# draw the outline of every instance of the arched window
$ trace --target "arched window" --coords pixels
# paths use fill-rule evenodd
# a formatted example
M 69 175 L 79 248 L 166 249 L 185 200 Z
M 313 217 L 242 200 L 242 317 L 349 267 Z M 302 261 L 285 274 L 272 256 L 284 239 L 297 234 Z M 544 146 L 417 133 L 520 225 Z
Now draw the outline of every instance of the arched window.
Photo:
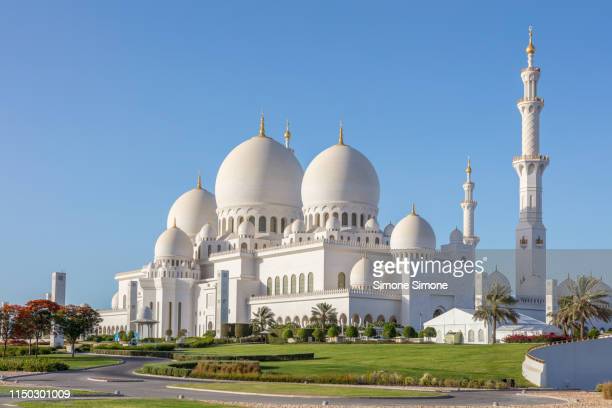
M 277 233 L 277 218 L 275 217 L 271 217 L 270 224 L 270 229 L 272 233 Z
M 241 250 L 247 250 L 248 248 L 248 247 L 247 243 L 243 242 L 241 245 Z
M 281 278 L 277 277 L 275 279 L 275 283 L 274 294 L 279 296 L 281 287 L 280 284 L 280 279 Z
M 474 331 L 470 329 L 468 332 L 468 343 L 473 343 L 474 341 Z
M 342 226 L 348 226 L 348 214 L 346 213 L 342 213 L 342 218 L 341 220 Z
M 284 233 L 284 231 L 286 227 L 286 220 L 287 219 L 283 218 L 281 220 L 281 228 L 280 232 L 283 233 Z
M 335 239 L 334 235 L 330 235 L 329 239 L 331 240 L 335 240 Z
M 217 252 L 220 252 L 221 250 L 221 246 L 219 243 L 217 246 Z
M 305 277 L 303 273 L 302 272 L 299 276 L 299 293 L 304 293 L 305 287 Z
M 329 213 L 325 213 L 324 216 L 324 223 L 326 223 L 328 221 L 329 217 Z
M 320 214 L 318 213 L 316 214 L 315 215 L 315 225 L 318 227 L 322 226 L 320 224 Z
M 367 236 L 365 241 L 367 245 L 369 242 L 369 237 L 368 238 Z
M 254 226 L 256 225 L 255 218 L 254 216 L 250 216 L 248 219 L 249 222 Z
M 351 225 L 353 226 L 357 226 L 357 215 L 356 213 L 352 213 L 351 216 Z
M 295 294 L 297 289 L 296 286 L 296 277 L 295 275 L 291 275 L 291 287 L 290 289 L 292 294 Z
M 241 215 L 238 219 L 238 227 L 244 220 L 244 219 Z
M 222 233 L 224 233 L 228 230 L 226 228 L 227 223 L 226 225 L 226 220 L 225 217 L 222 221 Z
M 266 219 L 264 216 L 260 216 L 259 221 L 259 232 L 266 232 Z
M 342 272 L 341 271 L 338 275 L 338 289 L 345 289 L 346 285 L 346 275 Z
M 380 241 L 378 237 L 376 238 L 375 239 L 375 243 L 377 246 L 380 242 Z
M 360 225 L 363 229 L 364 225 L 364 215 L 362 214 L 360 214 Z
M 283 294 L 287 294 L 288 292 L 288 278 L 285 274 L 285 276 L 283 276 L 282 287 L 282 292 Z
M 234 232 L 234 220 L 233 218 L 229 218 L 228 223 L 228 232 Z
M 308 284 L 307 291 L 309 292 L 313 292 L 314 288 L 314 275 L 311 271 L 308 275 Z
M 483 343 L 485 341 L 484 338 L 484 333 L 483 329 L 479 329 L 478 332 L 478 341 L 479 343 Z
M 270 296 L 271 296 L 273 292 L 271 291 L 273 290 L 272 285 L 272 278 L 268 278 L 267 281 L 267 295 Z

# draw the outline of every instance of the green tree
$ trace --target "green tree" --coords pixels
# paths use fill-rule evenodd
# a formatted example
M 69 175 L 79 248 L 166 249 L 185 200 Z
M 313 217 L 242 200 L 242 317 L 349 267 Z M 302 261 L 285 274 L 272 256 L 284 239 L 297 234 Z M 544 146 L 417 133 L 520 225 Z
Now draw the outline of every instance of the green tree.
M 337 337 L 339 334 L 339 330 L 338 326 L 334 325 L 331 325 L 327 331 L 327 337 L 332 337 L 330 338 Z
M 56 303 L 49 300 L 40 299 L 28 301 L 24 307 L 28 310 L 27 317 L 30 321 L 26 324 L 31 327 L 36 346 L 35 351 L 35 355 L 38 355 L 39 341 L 43 336 L 47 335 L 51 332 L 53 325 L 54 314 L 59 310 L 60 306 Z
M 257 311 L 253 312 L 253 316 L 251 320 L 251 324 L 253 328 L 253 333 L 259 333 L 274 325 L 274 318 L 275 316 L 271 309 L 266 306 L 262 306 L 257 309 Z
M 337 311 L 331 304 L 325 303 L 320 303 L 311 309 L 311 322 L 316 325 L 322 329 L 325 329 L 328 325 L 337 323 Z
M 2 356 L 5 357 L 8 343 L 10 339 L 14 338 L 16 330 L 17 317 L 19 310 L 19 306 L 15 305 L 8 304 L 4 304 L 0 309 L 0 338 L 3 344 L 3 352 Z
M 414 338 L 418 337 L 418 334 L 416 330 L 411 326 L 405 326 L 403 329 L 402 333 L 404 337 L 409 338 Z
M 313 338 L 317 341 L 321 342 L 325 340 L 325 332 L 321 329 L 316 327 L 312 334 Z
M 473 318 L 475 320 L 485 321 L 492 326 L 492 342 L 496 343 L 496 330 L 499 323 L 511 322 L 516 323 L 518 319 L 518 313 L 508 306 L 514 305 L 517 301 L 511 296 L 510 287 L 494 283 L 486 294 L 483 304 L 476 309 Z
M 293 338 L 293 331 L 291 328 L 286 328 L 283 332 L 282 334 L 282 338 L 286 340 L 292 338 Z
M 371 324 L 367 324 L 369 325 L 365 328 L 364 335 L 367 337 L 373 337 L 376 335 L 376 331 L 374 326 Z
M 71 353 L 73 358 L 75 354 L 75 345 L 80 336 L 84 336 L 94 331 L 95 327 L 102 321 L 98 312 L 94 309 L 87 305 L 81 306 L 67 305 L 60 308 L 56 313 L 54 318 L 55 326 L 65 339 L 71 346 Z
M 397 331 L 395 325 L 395 323 L 389 322 L 384 324 L 383 329 L 383 337 L 387 339 L 395 338 L 397 335 Z
M 601 288 L 601 280 L 593 277 L 581 276 L 575 282 L 571 282 L 568 286 L 569 294 L 560 298 L 559 303 L 559 309 L 555 317 L 555 321 L 563 321 L 578 328 L 581 340 L 585 338 L 585 326 L 593 320 L 598 319 L 608 323 L 612 317 L 612 310 L 606 298 L 611 295 L 605 290 Z
M 358 329 L 356 326 L 348 326 L 345 333 L 346 337 L 351 338 L 355 338 L 359 336 Z
M 432 338 L 437 336 L 437 334 L 436 330 L 432 327 L 426 327 L 422 332 L 422 337 L 428 338 Z

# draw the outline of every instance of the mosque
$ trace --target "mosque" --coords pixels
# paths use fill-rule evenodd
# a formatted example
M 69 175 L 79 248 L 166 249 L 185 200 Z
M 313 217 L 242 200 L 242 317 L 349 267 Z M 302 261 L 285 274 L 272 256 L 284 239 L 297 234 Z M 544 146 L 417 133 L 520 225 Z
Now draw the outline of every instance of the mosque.
M 373 264 L 378 261 L 392 261 L 400 256 L 413 260 L 474 260 L 479 239 L 474 229 L 476 203 L 470 162 L 465 170 L 462 231 L 456 228 L 451 231 L 447 242 L 439 246 L 433 228 L 415 207 L 395 225 L 380 226 L 378 222 L 380 187 L 377 170 L 363 153 L 346 141 L 341 125 L 337 143 L 325 149 L 303 170 L 291 147 L 291 132 L 287 126 L 282 143 L 267 135 L 262 114 L 258 133 L 235 147 L 226 157 L 219 168 L 213 193 L 204 188 L 199 177 L 195 188 L 182 194 L 169 209 L 166 228 L 155 243 L 153 260 L 144 267 L 115 275 L 118 287 L 109 310 L 101 310 L 100 333 L 109 333 L 136 328 L 140 322 L 155 321 L 144 336 L 162 337 L 169 329 L 175 335 L 183 330 L 189 335 L 201 335 L 210 329 L 219 333 L 223 323 L 248 323 L 254 311 L 263 306 L 271 308 L 278 323 L 308 324 L 312 307 L 325 301 L 337 309 L 339 324 L 363 325 L 378 321 L 391 321 L 420 328 L 424 322 L 454 308 L 472 309 L 481 302 L 486 289 L 495 281 L 511 286 L 509 280 L 499 272 L 466 275 L 459 280 L 441 274 L 428 276 L 430 282 L 447 282 L 447 289 L 419 289 L 383 290 L 373 288 Z M 539 117 L 545 101 L 536 93 L 541 70 L 533 65 L 535 52 L 531 32 L 527 50 L 528 66 L 520 72 L 525 92 L 517 105 L 522 117 L 522 153 L 511 160 L 519 178 L 519 222 L 516 229 L 516 293 L 522 313 L 544 321 L 546 290 L 546 230 L 542 222 L 542 175 L 550 160 L 539 151 Z M 410 275 L 389 274 L 380 279 L 390 282 L 410 282 Z

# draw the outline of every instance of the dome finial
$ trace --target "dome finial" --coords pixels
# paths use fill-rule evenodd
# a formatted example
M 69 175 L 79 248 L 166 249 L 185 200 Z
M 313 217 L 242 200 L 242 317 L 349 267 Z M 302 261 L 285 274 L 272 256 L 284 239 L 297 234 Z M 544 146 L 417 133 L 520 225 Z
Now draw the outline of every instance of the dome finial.
M 265 131 L 264 114 L 262 110 L 260 121 L 259 132 L 258 136 L 263 137 L 265 137 L 266 136 Z
M 199 190 L 203 189 L 202 188 L 202 184 L 201 175 L 199 171 L 198 172 L 197 183 L 197 187 L 195 187 Z
M 343 136 L 343 125 L 342 121 L 340 121 L 339 136 L 338 144 L 340 145 L 344 145 Z
M 415 203 L 412 203 L 412 209 L 411 214 L 413 215 L 417 215 L 416 210 L 416 208 Z
M 472 170 L 471 165 L 471 161 L 469 155 L 467 161 L 467 166 L 465 170 L 465 171 L 467 174 L 471 174 Z
M 177 228 L 176 221 L 176 217 L 174 217 L 173 220 L 173 228 Z
M 286 128 L 284 133 L 285 147 L 288 148 L 289 148 L 290 141 L 292 134 L 291 136 L 290 128 L 290 124 L 289 120 L 286 120 Z
M 533 44 L 533 28 L 530 24 L 529 29 L 529 43 L 526 49 L 525 50 L 528 55 L 532 55 L 535 54 L 536 49 L 534 45 Z

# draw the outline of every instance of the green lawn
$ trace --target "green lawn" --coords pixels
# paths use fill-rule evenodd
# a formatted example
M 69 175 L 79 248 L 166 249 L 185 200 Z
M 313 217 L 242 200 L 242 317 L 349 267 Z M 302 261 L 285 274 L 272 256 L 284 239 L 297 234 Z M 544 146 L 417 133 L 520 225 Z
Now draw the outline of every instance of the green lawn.
M 282 354 L 315 352 L 315 360 L 309 360 L 274 362 L 262 362 L 261 367 L 265 373 L 289 374 L 298 376 L 331 374 L 336 375 L 349 373 L 358 374 L 381 370 L 393 372 L 418 378 L 427 372 L 435 377 L 444 378 L 494 379 L 511 378 L 515 379 L 518 385 L 529 385 L 521 374 L 521 366 L 526 352 L 533 344 L 460 345 L 428 344 L 285 344 L 281 345 L 259 344 L 231 344 L 198 349 L 184 350 L 188 353 L 226 355 L 269 354 Z
M 406 398 L 413 397 L 433 397 L 445 395 L 441 393 L 395 389 L 390 389 L 359 386 L 334 386 L 310 384 L 282 383 L 234 382 L 236 383 L 204 383 L 196 384 L 192 383 L 182 384 L 176 384 L 173 386 L 195 389 L 218 391 L 227 391 L 266 394 L 287 395 L 305 396 L 346 397 L 393 398 L 402 397 Z
M 23 402 L 19 403 L 19 407 L 28 408 L 112 408 L 231 408 L 231 405 L 213 404 L 196 401 L 192 401 L 168 399 L 132 399 L 119 398 L 115 399 L 87 400 L 73 400 L 49 402 Z

